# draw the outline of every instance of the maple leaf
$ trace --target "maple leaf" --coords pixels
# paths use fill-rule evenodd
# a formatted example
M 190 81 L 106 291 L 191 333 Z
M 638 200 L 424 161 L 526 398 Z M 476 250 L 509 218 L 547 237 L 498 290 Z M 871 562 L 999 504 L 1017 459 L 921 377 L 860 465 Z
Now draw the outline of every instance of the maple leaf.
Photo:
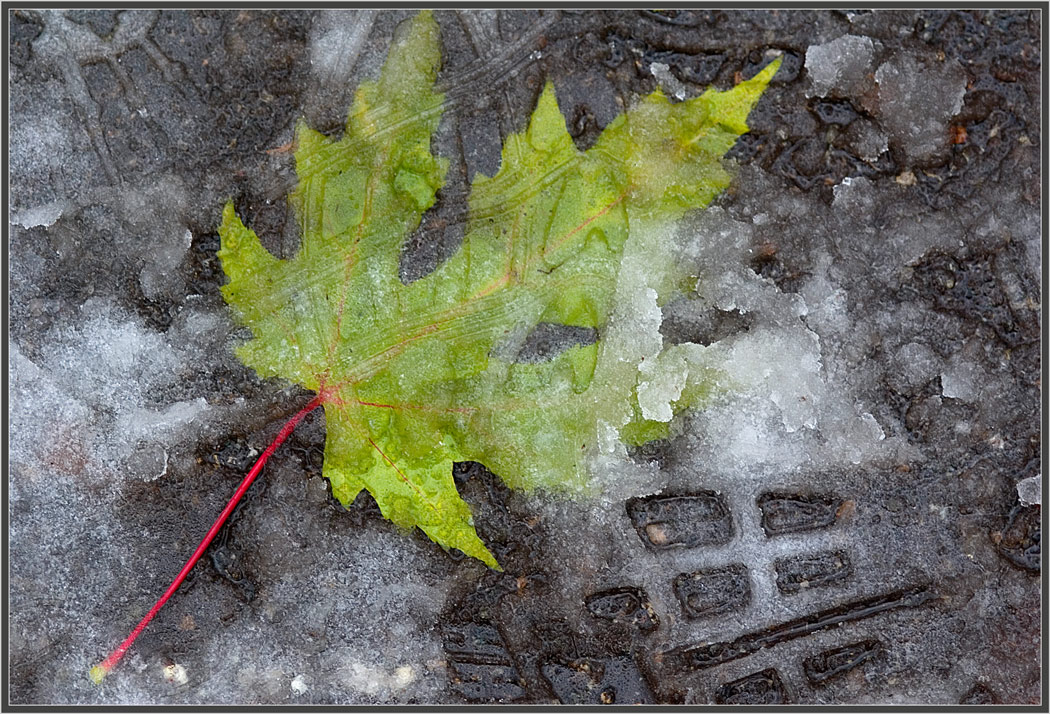
M 710 373 L 699 345 L 663 346 L 654 328 L 644 340 L 624 326 L 660 317 L 658 304 L 689 283 L 665 228 L 689 210 L 704 207 L 730 183 L 720 158 L 748 128 L 745 119 L 779 66 L 779 59 L 728 92 L 709 90 L 695 99 L 672 103 L 658 90 L 607 126 L 591 150 L 580 152 L 568 133 L 551 84 L 546 85 L 525 131 L 506 138 L 497 175 L 474 177 L 469 200 L 469 217 L 461 248 L 432 273 L 407 285 L 399 279 L 400 250 L 443 184 L 448 162 L 429 151 L 445 102 L 434 86 L 441 54 L 437 24 L 426 11 L 400 27 L 378 80 L 358 88 L 341 140 L 330 139 L 299 122 L 296 133 L 297 189 L 289 196 L 302 230 L 301 248 L 292 259 L 278 261 L 240 220 L 231 203 L 224 208 L 219 255 L 229 282 L 221 288 L 239 323 L 250 328 L 254 338 L 237 348 L 238 357 L 264 377 L 282 377 L 317 393 L 326 415 L 325 473 L 337 498 L 348 506 L 363 488 L 372 494 L 385 517 L 405 528 L 419 527 L 436 542 L 500 568 L 475 531 L 469 507 L 458 495 L 451 472 L 454 461 L 480 461 L 515 488 L 585 489 L 592 457 L 618 439 L 637 444 L 667 435 L 672 416 L 710 391 Z M 537 326 L 546 323 L 596 329 L 599 339 L 540 362 L 516 360 L 517 349 Z

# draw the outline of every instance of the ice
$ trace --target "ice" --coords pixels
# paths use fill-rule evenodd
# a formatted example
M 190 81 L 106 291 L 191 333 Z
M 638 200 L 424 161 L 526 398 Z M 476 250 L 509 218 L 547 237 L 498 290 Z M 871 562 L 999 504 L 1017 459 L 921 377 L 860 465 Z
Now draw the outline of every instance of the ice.
M 792 470 L 807 466 L 822 468 L 833 465 L 855 464 L 878 457 L 883 452 L 879 444 L 885 436 L 871 414 L 860 411 L 822 377 L 819 346 L 816 336 L 804 329 L 790 330 L 780 329 L 754 331 L 736 341 L 724 365 L 735 391 L 724 402 L 691 415 L 689 431 L 698 450 L 712 454 L 707 463 L 710 468 L 735 472 L 742 478 L 747 474 L 761 474 L 763 465 Z
M 418 676 L 412 665 L 401 665 L 389 671 L 360 662 L 350 662 L 348 667 L 347 684 L 352 689 L 371 695 L 402 691 L 412 684 Z
M 892 375 L 895 385 L 905 391 L 916 390 L 938 375 L 942 360 L 929 346 L 921 342 L 908 342 L 897 350 L 895 362 L 897 366 Z
M 186 669 L 182 664 L 175 663 L 163 667 L 163 675 L 165 680 L 170 683 L 178 685 L 184 685 L 188 683 L 189 677 Z
M 48 227 L 54 224 L 68 207 L 68 201 L 58 200 L 30 208 L 14 211 L 13 221 L 26 229 L 36 227 Z
M 9 344 L 10 356 L 8 369 L 11 389 L 11 405 L 9 417 L 10 441 L 10 455 L 13 465 L 31 478 L 43 478 L 54 472 L 77 474 L 84 468 L 91 437 L 89 426 L 91 411 L 85 403 L 67 392 L 46 372 L 24 355 L 16 343 Z
M 775 407 L 785 431 L 789 433 L 804 428 L 812 429 L 816 427 L 820 396 L 820 378 L 821 362 L 818 337 L 804 328 L 790 328 L 772 327 L 767 329 L 753 331 L 733 342 L 724 367 L 736 392 L 764 393 Z
M 957 399 L 967 402 L 974 402 L 979 394 L 980 373 L 979 368 L 975 364 L 954 359 L 941 374 L 942 396 Z
M 660 275 L 661 264 L 673 261 L 673 254 L 669 247 L 674 245 L 670 240 L 674 230 L 663 227 L 652 228 L 647 240 L 637 242 L 626 249 L 619 274 L 615 307 L 605 344 L 609 345 L 608 352 L 618 360 L 640 362 L 643 358 L 655 356 L 664 344 L 658 329 L 663 318 L 658 304 L 659 296 L 655 286 L 650 284 L 654 275 Z
M 112 304 L 99 300 L 90 300 L 81 307 L 77 323 L 58 329 L 55 336 L 56 346 L 45 362 L 75 394 L 97 407 L 109 411 L 120 411 L 130 403 L 142 401 L 150 391 L 169 379 L 168 374 L 177 364 L 176 354 L 159 333 L 146 329 L 139 321 L 130 319 Z
M 163 443 L 173 439 L 184 428 L 204 419 L 208 409 L 207 401 L 201 396 L 193 400 L 178 401 L 161 408 L 133 408 L 121 414 L 116 423 L 117 429 L 128 435 L 129 443 L 134 441 Z
M 833 187 L 833 205 L 840 210 L 849 211 L 869 211 L 873 204 L 871 180 L 864 177 L 846 177 L 838 184 Z
M 901 149 L 909 161 L 920 162 L 945 148 L 948 141 L 948 120 L 960 111 L 966 89 L 967 74 L 956 60 L 939 61 L 928 56 L 901 52 L 881 65 L 875 73 L 875 79 L 878 85 L 878 108 L 876 113 L 880 123 L 889 133 L 891 138 Z
M 318 14 L 317 29 L 313 35 L 311 47 L 311 62 L 315 73 L 319 78 L 322 86 L 335 83 L 342 84 L 347 83 L 364 43 L 368 36 L 375 18 L 375 10 L 329 10 Z
M 861 416 L 861 420 L 866 428 L 871 437 L 878 441 L 880 441 L 886 438 L 885 432 L 879 424 L 876 418 L 870 413 L 863 413 Z
M 439 630 L 435 626 L 454 580 L 448 576 L 446 555 L 422 535 L 376 523 L 347 527 L 345 512 L 334 518 L 325 503 L 324 489 L 304 500 L 302 475 L 292 468 L 283 476 L 270 472 L 267 477 L 274 509 L 259 514 L 260 527 L 252 537 L 251 549 L 268 555 L 272 562 L 255 565 L 266 569 L 276 580 L 256 596 L 249 615 L 232 628 L 223 627 L 205 641 L 206 650 L 197 654 L 202 661 L 224 665 L 201 675 L 200 701 L 212 701 L 227 688 L 233 675 L 244 688 L 273 696 L 347 703 L 392 703 L 416 700 L 434 701 L 447 686 Z M 271 635 L 275 627 L 300 633 L 293 648 Z M 202 601 L 221 596 L 221 587 Z M 302 599 L 303 591 L 314 592 L 316 597 Z M 238 652 L 239 661 L 230 658 Z
M 689 371 L 689 359 L 680 351 L 665 351 L 655 358 L 643 362 L 639 369 L 640 376 L 637 389 L 638 403 L 644 418 L 668 423 L 673 417 L 672 404 L 679 399 L 686 384 Z M 693 345 L 697 350 L 703 350 L 699 346 Z
M 680 101 L 685 99 L 686 95 L 686 88 L 670 71 L 669 65 L 658 62 L 654 62 L 649 66 L 653 75 L 659 82 L 663 90 Z
M 806 91 L 809 96 L 825 96 L 833 92 L 846 95 L 854 91 L 864 80 L 870 69 L 874 53 L 874 47 L 871 38 L 851 35 L 845 35 L 827 43 L 809 46 L 806 53 L 805 68 L 813 86 L 812 91 Z
M 641 239 L 627 243 L 619 273 L 611 318 L 600 345 L 598 369 L 610 375 L 609 380 L 620 379 L 635 383 L 638 367 L 648 360 L 654 360 L 663 348 L 663 339 L 659 331 L 662 315 L 658 302 L 659 296 L 655 285 L 651 285 L 654 275 L 661 275 L 674 261 L 673 241 L 669 240 L 674 228 L 666 226 L 650 226 Z M 605 418 L 609 425 L 618 430 L 633 417 L 629 403 L 611 407 Z
M 810 277 L 799 292 L 806 302 L 806 323 L 813 329 L 822 328 L 823 332 L 841 335 L 853 328 L 848 309 L 848 291 L 836 284 L 830 274 L 832 262 L 831 256 L 825 252 L 816 257 L 815 266 Z
M 863 117 L 852 122 L 846 130 L 845 134 L 850 144 L 860 158 L 869 162 L 873 162 L 879 159 L 889 148 L 888 135 L 873 122 Z
M 820 258 L 800 294 L 786 294 L 745 267 L 755 226 L 733 220 L 718 208 L 710 209 L 698 219 L 693 244 L 685 251 L 695 257 L 699 270 L 697 310 L 706 303 L 721 310 L 736 309 L 753 314 L 753 324 L 746 333 L 730 337 L 712 346 L 713 360 L 728 378 L 725 401 L 691 415 L 689 432 L 699 448 L 712 452 L 711 464 L 745 473 L 762 463 L 777 463 L 790 469 L 809 463 L 857 463 L 883 453 L 884 433 L 871 414 L 857 408 L 842 385 L 828 380 L 822 341 L 814 329 L 827 336 L 848 334 L 855 328 L 846 303 L 846 291 L 830 277 L 830 256 Z
M 171 275 L 177 268 L 184 258 L 192 243 L 192 234 L 190 230 L 186 229 L 181 231 L 162 234 L 159 240 L 155 243 L 148 259 L 140 274 L 140 284 L 145 295 L 150 299 L 157 299 L 167 294 L 171 281 Z
M 670 420 L 671 403 L 680 394 L 689 369 L 688 360 L 661 354 L 664 348 L 664 339 L 660 332 L 663 314 L 659 305 L 660 297 L 654 277 L 672 272 L 679 257 L 675 238 L 676 226 L 649 222 L 640 219 L 638 237 L 627 243 L 618 276 L 612 315 L 599 343 L 599 369 L 612 380 L 638 385 L 639 407 L 656 419 Z M 603 419 L 599 420 L 595 447 L 590 455 L 593 493 L 597 498 L 595 514 L 607 513 L 622 507 L 622 500 L 638 493 L 651 493 L 659 488 L 659 472 L 653 465 L 633 462 L 619 436 L 619 431 L 633 416 L 630 404 L 619 402 L 603 406 Z
M 44 182 L 45 186 L 34 192 L 31 199 L 22 191 L 13 191 L 11 195 L 12 221 L 26 228 L 51 225 L 61 214 L 68 200 L 61 188 L 46 185 L 46 177 L 71 167 L 61 165 L 63 159 L 76 165 L 88 159 L 75 154 L 80 147 L 74 139 L 76 127 L 73 117 L 52 111 L 50 93 L 62 85 L 56 81 L 50 86 L 46 84 L 28 97 L 20 97 L 25 120 L 11 122 L 11 145 L 23 149 L 10 153 L 9 166 L 12 185 L 25 186 Z
M 830 255 L 819 257 L 800 293 L 785 293 L 746 267 L 756 225 L 737 221 L 715 206 L 681 230 L 680 258 L 696 264 L 698 298 L 668 306 L 682 318 L 693 312 L 737 310 L 752 317 L 748 331 L 720 339 L 703 352 L 702 360 L 719 374 L 714 401 L 686 416 L 680 438 L 691 452 L 705 454 L 704 461 L 710 472 L 732 474 L 739 480 L 763 479 L 769 466 L 790 471 L 871 462 L 891 457 L 899 443 L 890 438 L 876 416 L 852 395 L 848 384 L 835 375 L 852 378 L 849 369 L 827 370 L 824 339 L 848 340 L 857 329 L 847 304 L 847 290 L 834 280 Z M 656 358 L 647 357 L 639 371 L 638 403 L 647 419 L 668 420 L 671 415 L 670 405 L 678 395 L 689 367 L 683 363 L 673 364 L 668 351 Z M 656 474 L 648 473 L 645 478 L 635 477 L 639 495 L 650 492 L 659 481 Z M 856 179 L 845 187 L 862 195 L 871 189 L 867 179 Z M 649 294 L 638 314 L 651 314 L 654 296 Z M 697 344 L 683 346 L 702 351 Z
M 666 280 L 657 276 L 681 274 L 685 265 L 695 261 L 711 244 L 687 239 L 688 233 L 677 226 L 636 219 L 636 230 L 626 247 L 618 276 L 614 305 L 609 325 L 603 332 L 599 352 L 599 372 L 617 376 L 609 378 L 636 385 L 637 402 L 643 417 L 657 421 L 671 422 L 674 402 L 678 400 L 691 375 L 712 368 L 721 358 L 697 343 L 666 345 L 660 330 L 664 317 L 659 289 L 666 290 Z M 632 462 L 618 436 L 618 430 L 633 417 L 630 405 L 619 401 L 614 404 L 603 405 L 603 419 L 599 424 L 591 466 L 595 492 L 605 507 L 614 508 L 616 503 L 630 496 L 654 492 L 661 479 L 652 464 Z M 719 276 L 718 297 L 733 295 L 736 281 L 749 279 L 743 271 L 732 274 L 725 272 Z M 733 255 L 743 255 L 747 249 L 739 242 Z M 735 236 L 726 232 L 727 243 Z
M 1031 476 L 1018 482 L 1016 488 L 1021 505 L 1025 506 L 1034 505 L 1041 506 L 1041 476 Z
M 786 295 L 758 276 L 746 266 L 753 252 L 750 246 L 751 232 L 743 225 L 733 220 L 720 207 L 711 207 L 700 218 L 701 230 L 688 230 L 683 237 L 682 259 L 695 262 L 699 273 L 695 292 L 702 300 L 694 305 L 700 310 L 711 305 L 722 311 L 738 310 L 743 313 L 756 312 L 766 315 L 771 321 L 779 323 L 790 322 L 808 312 L 804 301 L 799 295 Z
M 117 471 L 147 479 L 156 478 L 168 462 L 168 447 L 196 437 L 201 427 L 211 419 L 210 408 L 203 396 L 187 400 L 164 398 L 177 385 L 186 357 L 162 337 L 108 302 L 92 298 L 81 307 L 76 323 L 54 328 L 49 350 L 37 365 L 12 345 L 11 379 L 13 388 L 27 396 L 14 402 L 12 457 L 33 473 L 58 468 L 71 475 L 107 480 Z M 63 460 L 54 461 L 56 438 L 65 444 Z M 143 461 L 142 442 L 152 444 L 152 460 Z

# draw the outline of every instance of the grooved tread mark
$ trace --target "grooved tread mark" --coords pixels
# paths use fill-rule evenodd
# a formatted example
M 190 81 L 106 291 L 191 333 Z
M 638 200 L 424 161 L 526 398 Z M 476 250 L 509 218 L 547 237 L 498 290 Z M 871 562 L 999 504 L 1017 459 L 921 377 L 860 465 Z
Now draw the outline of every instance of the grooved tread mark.
M 855 668 L 876 655 L 882 648 L 882 644 L 877 640 L 869 639 L 845 645 L 837 648 L 826 650 L 803 660 L 803 670 L 808 680 L 813 684 L 819 684 L 845 673 Z
M 666 662 L 672 670 L 684 671 L 704 669 L 748 656 L 762 649 L 849 622 L 865 619 L 884 612 L 906 607 L 917 607 L 938 596 L 924 585 L 848 602 L 836 607 L 816 612 L 763 630 L 744 634 L 734 640 L 676 648 L 656 655 L 657 662 Z

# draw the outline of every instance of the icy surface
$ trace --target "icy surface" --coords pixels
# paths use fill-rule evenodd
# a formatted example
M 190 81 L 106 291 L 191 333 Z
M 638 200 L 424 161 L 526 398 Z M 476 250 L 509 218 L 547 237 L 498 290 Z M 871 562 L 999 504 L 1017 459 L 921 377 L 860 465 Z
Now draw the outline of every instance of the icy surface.
M 315 71 L 325 83 L 334 82 L 347 82 L 374 20 L 375 11 L 327 11 L 320 14 L 311 47 L 311 61 Z
M 155 299 L 161 295 L 170 281 L 169 275 L 175 270 L 184 258 L 192 243 L 192 234 L 188 229 L 180 232 L 176 232 L 163 239 L 159 245 L 154 246 L 153 258 L 143 269 L 140 275 L 140 285 L 147 298 Z
M 653 279 L 677 259 L 673 225 L 643 223 L 642 228 L 625 247 L 617 282 L 612 313 L 600 344 L 598 359 L 605 364 L 604 369 L 616 372 L 639 383 L 639 407 L 659 420 L 669 420 L 670 402 L 681 389 L 681 372 L 668 365 L 663 369 L 644 366 L 646 361 L 655 363 L 664 345 L 660 329 L 662 315 Z M 655 470 L 630 463 L 625 446 L 619 438 L 619 431 L 632 417 L 631 405 L 623 403 L 617 413 L 611 411 L 607 422 L 600 423 L 592 466 L 598 491 L 607 505 L 641 490 L 651 492 Z
M 900 389 L 915 390 L 928 382 L 937 375 L 942 361 L 940 357 L 926 344 L 922 342 L 909 342 L 900 347 L 897 352 L 896 359 L 899 370 L 894 378 L 894 382 Z
M 451 623 L 493 623 L 517 676 L 526 703 L 557 702 L 543 665 L 625 656 L 645 671 L 651 701 L 709 705 L 727 682 L 775 668 L 792 704 L 953 704 L 983 696 L 1011 704 L 1039 702 L 1039 577 L 1002 554 L 1032 544 L 1022 516 L 1000 544 L 1009 513 L 1041 505 L 1038 420 L 1040 278 L 1038 16 L 995 12 L 705 13 L 439 12 L 448 107 L 438 150 L 468 170 L 435 206 L 452 233 L 471 172 L 498 170 L 500 137 L 521 129 L 543 82 L 553 78 L 573 139 L 584 148 L 607 122 L 658 82 L 668 95 L 730 85 L 752 67 L 757 25 L 763 46 L 809 48 L 785 66 L 754 114 L 731 189 L 707 212 L 675 226 L 645 226 L 619 280 L 617 316 L 599 338 L 608 356 L 647 357 L 638 375 L 640 408 L 650 419 L 668 420 L 687 369 L 710 367 L 712 391 L 706 406 L 671 420 L 671 438 L 630 450 L 617 438 L 626 411 L 596 434 L 594 494 L 503 493 L 498 481 L 456 480 L 507 571 L 499 575 L 386 523 L 365 498 L 348 511 L 332 503 L 322 477 L 324 417 L 310 416 L 272 460 L 219 540 L 100 690 L 86 671 L 122 640 L 182 565 L 249 465 L 307 396 L 282 384 L 256 379 L 231 353 L 240 339 L 222 302 L 214 230 L 223 202 L 232 196 L 269 247 L 290 254 L 297 241 L 282 200 L 294 178 L 286 145 L 303 113 L 337 136 L 356 81 L 375 74 L 402 12 L 17 11 L 12 14 L 9 410 L 10 679 L 12 702 L 42 705 L 348 705 L 470 702 L 446 639 Z M 725 641 L 853 600 L 923 584 L 937 591 L 932 602 L 808 635 L 702 671 L 666 671 L 660 654 L 677 647 Z M 637 497 L 703 493 L 724 498 L 731 530 L 723 541 L 693 547 L 656 548 L 633 524 L 626 505 Z M 746 568 L 751 597 L 716 617 L 689 618 L 672 584 L 682 574 L 737 564 Z M 766 493 L 833 497 L 831 525 L 768 536 L 758 500 Z M 598 592 L 625 587 L 643 590 L 659 625 L 604 635 L 584 602 Z M 837 583 L 781 591 L 777 563 L 831 551 L 848 557 L 852 574 Z M 880 641 L 880 652 L 843 675 L 815 686 L 801 663 L 862 639 Z M 695 291 L 664 301 L 646 267 L 659 259 L 687 266 Z M 821 103 L 836 105 L 835 124 L 817 116 Z
M 880 158 L 889 148 L 889 138 L 886 132 L 869 120 L 862 118 L 850 124 L 849 131 L 852 142 L 858 153 L 859 157 L 867 161 L 873 162 Z
M 204 397 L 164 402 L 160 396 L 177 383 L 180 369 L 186 369 L 186 360 L 197 356 L 192 349 L 182 354 L 154 332 L 103 300 L 90 300 L 80 308 L 77 324 L 53 329 L 50 349 L 39 365 L 27 358 L 15 344 L 11 346 L 10 378 L 19 398 L 12 401 L 12 460 L 27 472 L 43 475 L 56 469 L 66 474 L 84 476 L 89 480 L 106 481 L 118 474 L 147 479 L 158 477 L 168 463 L 168 452 L 160 444 L 177 444 L 188 435 L 191 440 L 210 419 L 210 409 Z M 57 461 L 52 457 L 56 436 L 76 457 Z
M 972 402 L 979 396 L 981 377 L 975 365 L 965 362 L 956 360 L 951 363 L 945 371 L 941 373 L 942 394 L 946 397 Z
M 948 121 L 961 110 L 966 87 L 966 73 L 955 59 L 942 61 L 923 55 L 900 53 L 878 67 L 875 74 L 879 95 L 878 117 L 880 121 L 910 160 L 920 160 L 945 148 L 948 142 Z
M 639 367 L 640 375 L 637 390 L 638 401 L 643 417 L 655 421 L 670 422 L 673 416 L 672 404 L 679 399 L 685 386 L 689 370 L 689 365 L 683 354 L 669 354 L 660 358 L 648 360 Z
M 1041 500 L 1042 480 L 1040 476 L 1033 476 L 1020 480 L 1017 485 L 1017 492 L 1020 503 L 1025 506 L 1032 505 L 1041 506 Z
M 679 100 L 685 99 L 686 95 L 686 90 L 684 85 L 671 73 L 669 65 L 658 62 L 653 62 L 650 66 L 653 76 L 659 81 L 661 86 L 665 92 Z
M 66 202 L 60 201 L 55 201 L 50 203 L 14 212 L 14 222 L 25 228 L 31 228 L 39 226 L 46 227 L 53 225 L 67 208 Z
M 855 178 L 847 177 L 840 183 L 833 187 L 834 207 L 844 211 L 861 211 L 868 210 L 872 207 L 871 192 L 872 183 L 869 179 L 862 177 Z
M 845 292 L 818 272 L 800 294 L 785 294 L 738 262 L 752 240 L 753 226 L 733 220 L 720 209 L 712 207 L 699 218 L 691 244 L 699 266 L 698 300 L 692 309 L 704 309 L 704 302 L 723 311 L 736 309 L 754 316 L 748 333 L 721 340 L 716 348 L 725 354 L 718 366 L 727 374 L 730 391 L 726 400 L 692 416 L 693 450 L 710 452 L 709 466 L 742 473 L 763 463 L 793 470 L 805 466 L 856 463 L 888 453 L 882 431 L 871 415 L 855 408 L 847 386 L 828 379 L 820 336 L 808 326 L 822 325 L 824 334 L 838 338 L 852 326 L 845 303 Z
M 832 92 L 847 95 L 856 90 L 865 79 L 873 61 L 874 49 L 871 38 L 852 35 L 845 35 L 830 42 L 819 45 L 811 45 L 806 52 L 805 67 L 813 87 L 809 96 L 825 96 Z

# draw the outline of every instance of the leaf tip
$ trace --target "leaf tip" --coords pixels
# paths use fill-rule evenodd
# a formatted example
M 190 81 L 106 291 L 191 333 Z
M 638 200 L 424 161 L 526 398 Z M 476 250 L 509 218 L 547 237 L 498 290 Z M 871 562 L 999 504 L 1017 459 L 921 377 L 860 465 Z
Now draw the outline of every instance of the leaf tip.
M 482 547 L 482 552 L 474 556 L 483 562 L 488 567 L 500 573 L 504 572 L 504 570 L 492 554 L 486 547 Z
M 741 84 L 751 86 L 757 86 L 760 93 L 765 88 L 777 73 L 782 63 L 784 55 L 782 53 L 769 63 L 759 72 L 751 78 Z
M 244 228 L 243 223 L 238 216 L 232 199 L 227 199 L 226 203 L 224 204 L 221 223 L 218 229 L 221 241 L 221 245 L 219 253 L 220 260 L 224 257 L 224 251 L 226 251 L 225 255 L 229 255 L 231 244 L 236 232 Z
M 220 238 L 220 249 L 218 253 L 219 258 L 222 259 L 229 254 L 232 238 L 236 231 L 243 228 L 243 224 L 238 216 L 232 199 L 227 199 L 222 212 L 222 219 L 218 231 Z
M 393 71 L 391 79 L 398 81 L 413 80 L 433 83 L 441 63 L 440 27 L 435 19 L 431 10 L 424 10 L 418 13 L 403 25 L 404 29 L 399 28 L 384 68 L 385 73 L 388 64 Z M 404 70 L 412 70 L 419 75 L 418 80 L 409 73 L 405 75 Z
M 537 102 L 526 131 L 526 136 L 529 143 L 534 149 L 543 152 L 554 152 L 564 149 L 571 144 L 571 138 L 568 132 L 565 118 L 560 109 L 557 98 L 554 83 L 548 79 Z
M 222 223 L 219 231 L 228 230 L 230 224 L 237 219 L 233 200 L 228 198 L 224 205 L 222 217 Z

